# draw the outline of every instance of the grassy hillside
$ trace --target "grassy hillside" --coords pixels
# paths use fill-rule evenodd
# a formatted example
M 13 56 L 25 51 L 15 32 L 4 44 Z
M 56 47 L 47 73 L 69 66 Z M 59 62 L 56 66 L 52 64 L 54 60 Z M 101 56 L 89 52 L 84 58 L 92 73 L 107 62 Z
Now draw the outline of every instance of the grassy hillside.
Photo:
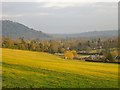
M 99 87 L 103 88 L 107 87 L 112 88 L 118 87 L 118 65 L 116 64 L 101 63 L 83 62 L 75 60 L 65 60 L 53 55 L 45 53 L 40 52 L 36 52 L 19 50 L 6 49 L 2 49 L 3 51 L 2 57 L 3 59 L 2 63 L 3 69 L 3 87 L 24 87 L 45 88 L 51 88 L 55 87 L 60 88 L 58 87 L 67 88 L 86 88 L 90 87 L 95 88 Z

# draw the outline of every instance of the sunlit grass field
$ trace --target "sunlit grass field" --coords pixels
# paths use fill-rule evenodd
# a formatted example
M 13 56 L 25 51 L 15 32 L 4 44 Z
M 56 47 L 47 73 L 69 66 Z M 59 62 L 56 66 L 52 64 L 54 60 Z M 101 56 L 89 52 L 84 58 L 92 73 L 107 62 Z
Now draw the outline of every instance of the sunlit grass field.
M 2 71 L 3 73 L 2 78 L 3 84 L 2 82 L 3 87 L 8 88 L 13 88 L 17 87 L 22 88 L 117 88 L 118 86 L 118 66 L 117 64 L 99 63 L 85 62 L 77 60 L 69 60 L 61 59 L 60 57 L 46 53 L 41 52 L 37 52 L 20 50 L 6 49 L 2 49 Z

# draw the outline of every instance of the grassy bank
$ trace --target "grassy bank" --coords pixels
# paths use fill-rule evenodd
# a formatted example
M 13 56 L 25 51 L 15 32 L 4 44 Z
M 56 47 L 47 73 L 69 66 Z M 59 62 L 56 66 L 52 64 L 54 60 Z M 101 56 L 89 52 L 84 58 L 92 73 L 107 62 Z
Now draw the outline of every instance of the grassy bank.
M 84 62 L 76 60 L 68 60 L 62 59 L 56 56 L 46 53 L 40 52 L 36 52 L 20 50 L 6 49 L 2 49 L 3 51 L 2 55 L 3 61 L 2 59 L 3 77 L 3 87 L 21 87 L 19 88 L 23 87 L 30 88 L 30 87 L 37 88 L 56 88 L 54 87 L 61 88 L 59 87 L 66 88 L 90 88 L 88 87 L 97 88 L 108 88 L 114 88 L 118 87 L 118 65 L 116 64 L 100 63 Z

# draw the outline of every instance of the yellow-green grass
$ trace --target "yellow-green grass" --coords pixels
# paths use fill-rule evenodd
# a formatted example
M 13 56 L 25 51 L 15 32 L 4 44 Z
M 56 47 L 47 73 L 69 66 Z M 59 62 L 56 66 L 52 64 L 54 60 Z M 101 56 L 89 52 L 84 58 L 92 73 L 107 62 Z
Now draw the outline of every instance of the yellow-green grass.
M 118 86 L 118 66 L 117 64 L 99 63 L 86 62 L 75 60 L 68 60 L 62 59 L 59 57 L 51 54 L 40 52 L 26 51 L 22 50 L 6 49 L 2 49 L 2 71 L 3 73 L 2 78 L 3 84 L 2 82 L 3 87 L 12 88 L 18 87 L 23 88 L 21 87 L 32 88 L 76 88 L 117 88 Z

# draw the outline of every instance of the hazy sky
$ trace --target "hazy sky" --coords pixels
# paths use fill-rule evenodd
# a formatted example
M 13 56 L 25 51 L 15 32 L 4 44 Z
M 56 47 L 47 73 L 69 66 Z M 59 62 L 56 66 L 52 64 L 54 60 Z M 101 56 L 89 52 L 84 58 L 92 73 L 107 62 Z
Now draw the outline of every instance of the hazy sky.
M 3 13 L 2 14 L 2 18 L 5 19 L 14 21 L 19 22 L 31 28 L 33 28 L 36 30 L 40 30 L 47 33 L 77 33 L 89 31 L 113 30 L 118 29 L 118 5 L 117 0 L 75 0 L 34 0 L 34 2 L 2 2 L 2 9 Z M 13 1 L 15 0 L 10 0 Z M 3 1 L 5 0 L 1 0 Z

